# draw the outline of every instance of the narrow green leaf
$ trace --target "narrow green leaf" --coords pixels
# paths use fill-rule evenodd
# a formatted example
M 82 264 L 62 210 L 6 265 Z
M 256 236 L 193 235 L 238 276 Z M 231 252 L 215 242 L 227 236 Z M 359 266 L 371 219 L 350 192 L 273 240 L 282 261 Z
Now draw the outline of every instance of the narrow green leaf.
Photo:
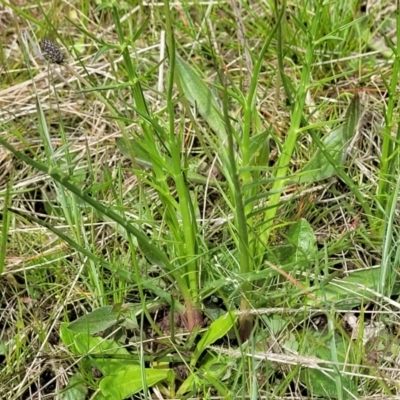
M 198 368 L 195 373 L 190 374 L 180 386 L 177 395 L 182 396 L 187 393 L 195 391 L 200 387 L 204 387 L 205 380 L 209 381 L 213 387 L 217 389 L 220 395 L 226 395 L 225 390 L 219 390 L 219 384 L 213 384 L 218 381 L 221 385 L 221 381 L 226 380 L 230 377 L 230 359 L 222 355 L 215 356 L 209 351 L 202 360 L 202 364 Z
M 356 131 L 361 115 L 361 108 L 359 96 L 355 95 L 352 100 L 347 110 L 345 118 L 346 120 L 343 126 L 343 137 L 344 143 L 349 143 L 353 136 Z
M 192 67 L 191 67 L 177 55 L 176 58 L 176 68 L 178 76 L 180 82 L 185 96 L 191 105 L 195 106 L 199 113 L 205 120 L 211 128 L 220 138 L 224 139 L 226 134 L 225 125 L 221 116 L 222 113 L 212 92 L 204 82 L 198 75 Z
M 311 183 L 330 178 L 336 174 L 336 170 L 344 164 L 349 145 L 355 133 L 360 119 L 361 113 L 359 97 L 355 96 L 352 101 L 347 110 L 344 124 L 330 132 L 322 141 L 322 148 L 319 148 L 311 159 L 301 171 L 298 181 L 300 183 Z M 333 158 L 333 164 L 329 161 L 325 154 L 327 152 Z
M 198 359 L 203 352 L 208 346 L 228 333 L 235 323 L 237 319 L 237 315 L 232 312 L 228 312 L 220 317 L 211 324 L 207 331 L 201 339 L 197 345 L 192 357 L 191 366 L 196 365 Z
M 232 400 L 233 398 L 230 394 L 229 388 L 223 383 L 218 379 L 215 379 L 211 374 L 207 373 L 203 377 L 217 390 L 219 395 L 222 396 L 224 400 Z
M 67 243 L 73 248 L 77 250 L 84 255 L 94 262 L 107 268 L 114 273 L 118 273 L 123 278 L 130 281 L 134 280 L 133 274 L 126 270 L 121 269 L 117 269 L 114 265 L 103 259 L 97 257 L 92 253 L 85 247 L 80 245 L 75 241 L 68 235 L 62 232 L 61 230 L 54 227 L 49 223 L 44 220 L 41 220 L 35 217 L 31 214 L 21 212 L 10 208 L 9 211 L 38 224 L 45 227 L 55 234 L 61 239 Z M 87 194 L 84 195 L 87 196 Z
M 50 177 L 59 183 L 95 209 L 121 226 L 129 233 L 135 236 L 142 251 L 151 262 L 161 267 L 172 271 L 173 267 L 169 261 L 167 256 L 159 248 L 155 246 L 143 232 L 133 226 L 127 219 L 81 191 L 78 187 L 71 182 L 69 175 L 65 174 L 60 168 L 50 168 L 46 165 L 36 161 L 11 145 L 4 139 L 0 138 L 0 144 L 9 150 L 19 159 L 25 162 L 29 165 L 37 169 L 50 175 Z M 178 274 L 173 273 L 173 275 L 179 283 L 180 287 L 185 286 L 182 277 Z M 18 211 L 13 212 L 18 213 Z
M 2 213 L 0 214 L 2 218 L 2 225 L 0 243 L 0 276 L 4 270 L 5 263 L 4 263 L 7 252 L 6 250 L 8 242 L 8 233 L 10 222 L 10 213 L 8 208 L 11 196 L 10 192 L 12 187 L 12 182 L 10 181 L 6 187 L 6 191 L 4 200 Z
M 125 157 L 131 158 L 131 154 L 135 159 L 131 161 L 134 161 L 140 166 L 144 168 L 152 168 L 153 162 L 151 157 L 148 152 L 144 149 L 139 141 L 135 140 L 130 141 L 127 143 L 126 139 L 121 138 L 117 138 L 116 143 L 118 148 Z
M 159 155 L 150 154 L 138 140 L 132 140 L 128 142 L 122 138 L 117 138 L 116 141 L 117 146 L 123 155 L 129 158 L 134 158 L 132 161 L 136 163 L 143 169 L 147 168 L 152 169 L 154 161 L 156 160 L 164 171 L 168 172 L 166 168 L 167 167 L 172 165 L 172 160 L 169 156 L 164 156 L 162 162 Z M 210 179 L 206 176 L 201 175 L 195 171 L 188 169 L 186 172 L 187 176 L 186 177 L 189 182 L 200 184 L 207 184 L 211 186 L 224 187 L 226 186 L 226 182 L 218 181 L 214 179 Z

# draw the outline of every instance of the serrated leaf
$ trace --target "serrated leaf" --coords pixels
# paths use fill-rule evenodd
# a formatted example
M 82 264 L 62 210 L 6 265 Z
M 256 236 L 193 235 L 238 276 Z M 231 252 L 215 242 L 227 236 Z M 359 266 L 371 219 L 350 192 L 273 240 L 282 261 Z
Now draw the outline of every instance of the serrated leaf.
M 191 66 L 190 66 L 177 55 L 176 60 L 176 71 L 183 91 L 185 96 L 191 105 L 195 107 L 210 127 L 221 139 L 225 139 L 226 132 L 225 125 L 222 118 L 219 106 L 212 92 Z

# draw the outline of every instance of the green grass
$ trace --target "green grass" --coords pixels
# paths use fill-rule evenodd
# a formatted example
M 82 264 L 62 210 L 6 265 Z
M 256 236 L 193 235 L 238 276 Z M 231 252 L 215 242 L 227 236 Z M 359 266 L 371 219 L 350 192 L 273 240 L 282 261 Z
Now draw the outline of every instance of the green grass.
M 176 3 L 98 2 L 53 3 L 47 10 L 38 5 L 22 8 L 1 1 L 0 21 L 7 21 L 2 36 L 2 78 L 0 89 L 0 248 L 1 298 L 0 331 L 1 399 L 59 398 L 63 399 L 238 398 L 387 398 L 398 395 L 400 343 L 398 339 L 399 279 L 399 144 L 397 83 L 399 67 L 400 14 L 389 0 L 365 8 L 358 0 L 275 2 L 254 2 Z M 61 46 L 67 60 L 62 67 L 40 60 L 33 47 L 45 36 Z

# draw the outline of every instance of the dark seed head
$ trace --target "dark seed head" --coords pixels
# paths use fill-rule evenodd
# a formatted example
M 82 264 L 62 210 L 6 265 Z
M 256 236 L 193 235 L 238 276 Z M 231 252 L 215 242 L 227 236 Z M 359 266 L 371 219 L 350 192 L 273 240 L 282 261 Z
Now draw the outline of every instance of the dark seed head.
M 62 64 L 64 61 L 64 55 L 60 49 L 51 41 L 45 38 L 41 40 L 41 50 L 43 54 L 43 55 L 47 60 L 57 64 Z

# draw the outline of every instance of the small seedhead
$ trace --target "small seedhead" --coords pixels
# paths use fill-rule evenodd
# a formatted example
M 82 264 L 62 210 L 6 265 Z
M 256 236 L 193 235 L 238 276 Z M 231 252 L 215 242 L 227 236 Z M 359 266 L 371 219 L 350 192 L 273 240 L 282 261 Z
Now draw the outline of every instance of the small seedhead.
M 64 61 L 64 55 L 57 45 L 48 39 L 44 38 L 41 42 L 41 50 L 44 57 L 49 61 L 58 64 L 62 64 Z

